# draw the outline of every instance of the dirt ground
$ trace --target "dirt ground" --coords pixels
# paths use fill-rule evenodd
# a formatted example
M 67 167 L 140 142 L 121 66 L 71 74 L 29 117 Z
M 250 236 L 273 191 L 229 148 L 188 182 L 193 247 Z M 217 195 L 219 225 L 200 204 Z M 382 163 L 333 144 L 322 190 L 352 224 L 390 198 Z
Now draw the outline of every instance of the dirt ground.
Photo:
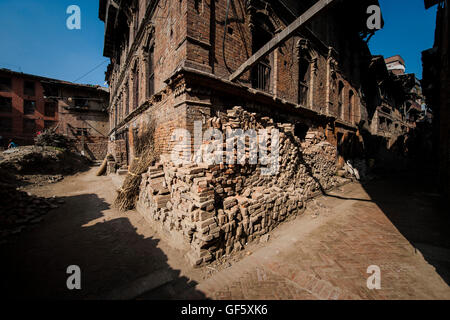
M 184 277 L 185 273 L 178 271 L 186 265 L 182 253 L 161 242 L 155 233 L 137 212 L 131 211 L 124 213 L 111 208 L 115 195 L 115 187 L 110 177 L 97 177 L 95 173 L 98 167 L 69 177 L 58 183 L 41 186 L 29 186 L 24 190 L 39 196 L 51 197 L 55 196 L 60 200 L 64 200 L 64 204 L 47 214 L 43 222 L 23 234 L 17 241 L 0 247 L 1 263 L 0 270 L 9 275 L 2 280 L 2 292 L 12 298 L 55 298 L 62 299 L 107 297 L 114 293 L 113 289 L 130 286 L 136 280 L 164 270 L 164 281 L 182 278 L 186 286 L 190 285 L 189 279 Z M 66 268 L 71 265 L 78 265 L 82 270 L 82 291 L 69 291 L 66 286 Z M 122 292 L 123 298 L 134 298 L 134 289 L 130 287 L 130 293 Z M 150 288 L 159 284 L 149 284 Z M 198 270 L 186 270 L 196 273 Z
M 88 171 L 66 178 L 60 182 L 43 186 L 28 186 L 25 190 L 38 196 L 55 197 L 65 202 L 59 208 L 46 215 L 43 222 L 22 234 L 15 242 L 0 247 L 0 270 L 3 274 L 1 285 L 2 293 L 10 298 L 110 299 L 202 299 L 206 298 L 221 299 L 449 299 L 450 251 L 448 214 L 435 204 L 435 194 L 425 192 L 425 185 L 415 179 L 395 177 L 365 184 L 352 183 L 312 201 L 303 215 L 282 225 L 271 233 L 269 238 L 248 245 L 244 251 L 200 269 L 190 268 L 183 257 L 185 253 L 170 247 L 162 238 L 136 211 L 120 212 L 111 207 L 115 194 L 115 177 L 95 177 L 96 167 Z M 67 269 L 71 264 L 81 267 L 82 291 L 69 291 L 66 285 Z M 366 286 L 368 265 L 379 265 L 382 272 L 382 290 L 370 291 Z

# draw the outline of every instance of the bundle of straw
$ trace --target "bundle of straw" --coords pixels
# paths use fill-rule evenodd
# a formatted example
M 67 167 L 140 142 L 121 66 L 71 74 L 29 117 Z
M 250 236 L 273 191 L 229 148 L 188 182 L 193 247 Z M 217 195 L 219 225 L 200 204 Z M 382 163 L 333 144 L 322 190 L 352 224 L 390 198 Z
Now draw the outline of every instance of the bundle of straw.
M 150 166 L 154 165 L 154 164 L 157 159 L 154 149 L 154 126 L 148 127 L 146 132 L 134 138 L 135 144 L 135 152 L 137 156 L 133 161 L 131 165 L 127 176 L 122 187 L 118 192 L 118 194 L 114 204 L 120 211 L 125 211 L 134 209 L 138 200 L 142 174 L 146 172 Z

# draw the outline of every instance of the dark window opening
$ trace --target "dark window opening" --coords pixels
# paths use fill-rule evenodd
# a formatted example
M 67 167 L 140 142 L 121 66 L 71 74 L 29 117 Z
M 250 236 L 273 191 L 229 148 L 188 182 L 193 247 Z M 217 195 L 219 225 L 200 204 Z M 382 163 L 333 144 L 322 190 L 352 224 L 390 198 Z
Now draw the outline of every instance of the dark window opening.
M 386 129 L 386 119 L 382 117 L 380 117 L 379 120 L 379 127 L 384 130 Z
M 12 98 L 4 97 L 0 97 L 0 112 L 3 113 L 11 113 L 12 111 Z
M 74 100 L 74 106 L 77 108 L 87 108 L 88 106 L 88 100 L 85 98 L 79 97 L 75 97 Z
M 24 84 L 24 95 L 31 96 L 35 96 L 35 83 L 31 81 L 25 81 Z
M 354 101 L 354 95 L 353 91 L 350 90 L 349 94 L 349 98 L 348 113 L 349 113 L 348 118 L 349 122 L 353 123 L 353 119 Z
M 45 85 L 44 88 L 44 96 L 47 98 L 51 98 L 49 97 L 55 98 L 59 97 L 59 91 L 57 87 L 50 85 Z
M 148 62 L 148 90 L 148 98 L 149 98 L 154 95 L 155 91 L 154 80 L 154 48 L 153 46 L 149 49 Z
M 308 106 L 310 74 L 311 70 L 310 64 L 311 65 L 310 61 L 306 58 L 301 58 L 299 61 L 299 94 L 298 92 L 299 99 L 298 101 L 300 105 L 304 106 Z
M 36 102 L 31 100 L 24 100 L 24 114 L 27 115 L 34 115 L 36 107 Z
M 54 117 L 56 112 L 56 103 L 54 102 L 46 102 L 44 108 L 44 115 L 48 117 Z
M 49 129 L 54 127 L 56 123 L 55 121 L 44 121 L 44 129 Z
M 270 91 L 271 70 L 272 72 L 270 56 L 266 56 L 257 63 L 251 70 L 251 79 L 253 88 L 262 90 L 266 91 Z M 270 41 L 273 37 L 273 27 L 269 21 L 267 21 L 267 17 L 260 17 L 255 25 L 255 27 L 252 36 L 252 46 L 253 54 L 255 53 Z
M 5 132 L 7 133 L 12 132 L 12 118 L 6 117 L 1 117 L 0 120 L 0 130 L 1 132 Z
M 126 93 L 125 91 L 126 96 L 125 103 L 125 118 L 129 113 L 129 108 L 130 102 L 129 104 L 130 100 L 129 102 L 130 99 L 129 94 L 129 87 L 128 82 L 125 87 L 125 89 Z
M 76 132 L 75 135 L 78 136 L 88 136 L 89 130 L 88 128 L 76 128 Z
M 299 123 L 295 124 L 294 132 L 295 136 L 299 138 L 302 141 L 304 141 L 309 130 L 309 126 L 303 123 Z
M 36 129 L 36 123 L 34 119 L 24 119 L 23 122 L 23 131 L 26 133 L 35 133 Z
M 136 110 L 139 106 L 139 71 L 136 66 L 134 71 L 133 84 L 134 99 L 133 104 L 133 110 Z
M 11 82 L 11 78 L 5 77 L 0 77 L 0 91 L 4 92 L 8 92 L 11 91 L 12 86 Z
M 340 81 L 339 84 L 338 95 L 339 93 L 338 108 L 338 118 L 342 118 L 342 114 L 344 101 L 344 86 L 343 82 Z

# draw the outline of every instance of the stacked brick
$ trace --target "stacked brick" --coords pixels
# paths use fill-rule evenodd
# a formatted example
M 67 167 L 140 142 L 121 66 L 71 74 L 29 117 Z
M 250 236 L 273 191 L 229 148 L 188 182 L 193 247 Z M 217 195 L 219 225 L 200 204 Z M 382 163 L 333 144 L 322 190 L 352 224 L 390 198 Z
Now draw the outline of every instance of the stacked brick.
M 243 249 L 245 245 L 267 233 L 289 217 L 296 216 L 302 212 L 305 200 L 313 196 L 319 191 L 332 188 L 336 183 L 336 148 L 324 141 L 320 135 L 311 136 L 302 142 L 294 135 L 294 126 L 290 124 L 276 124 L 268 117 L 261 117 L 236 107 L 219 117 L 208 119 L 207 123 L 212 127 L 219 128 L 224 132 L 228 129 L 278 129 L 280 133 L 280 169 L 277 175 L 271 176 L 260 175 L 262 164 L 224 164 L 210 165 L 204 164 L 174 165 L 168 155 L 162 155 L 159 163 L 152 167 L 143 175 L 140 191 L 138 209 L 150 222 L 158 224 L 170 233 L 173 239 L 179 239 L 189 250 L 188 259 L 194 266 L 209 262 L 233 251 Z M 251 145 L 247 141 L 246 152 Z

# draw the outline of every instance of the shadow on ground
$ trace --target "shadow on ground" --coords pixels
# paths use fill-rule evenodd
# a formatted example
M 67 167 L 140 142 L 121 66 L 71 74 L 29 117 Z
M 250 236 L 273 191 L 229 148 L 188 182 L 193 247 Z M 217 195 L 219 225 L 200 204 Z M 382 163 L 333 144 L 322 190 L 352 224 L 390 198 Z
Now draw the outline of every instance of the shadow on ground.
M 195 283 L 184 277 L 180 277 L 180 271 L 174 270 L 168 265 L 165 253 L 157 247 L 159 240 L 151 238 L 145 238 L 139 234 L 127 218 L 121 218 L 105 221 L 103 212 L 109 209 L 109 204 L 94 194 L 86 194 L 63 198 L 65 205 L 46 216 L 46 221 L 23 234 L 16 242 L 0 247 L 0 271 L 2 275 L 0 286 L 3 296 L 9 299 L 135 299 L 144 294 L 150 297 L 152 290 L 160 288 L 169 295 L 176 296 L 178 289 L 184 292 L 189 291 L 189 299 L 203 299 L 203 295 L 194 289 Z M 65 272 L 70 265 L 78 265 L 81 269 L 81 290 L 71 291 L 67 289 L 66 282 L 69 275 Z
M 413 170 L 385 175 L 373 182 L 363 183 L 364 189 L 378 206 L 407 240 L 418 250 L 422 253 L 426 261 L 435 268 L 437 272 L 446 283 L 450 285 L 450 233 L 450 218 L 447 201 L 440 196 L 433 182 L 433 174 L 419 170 Z

